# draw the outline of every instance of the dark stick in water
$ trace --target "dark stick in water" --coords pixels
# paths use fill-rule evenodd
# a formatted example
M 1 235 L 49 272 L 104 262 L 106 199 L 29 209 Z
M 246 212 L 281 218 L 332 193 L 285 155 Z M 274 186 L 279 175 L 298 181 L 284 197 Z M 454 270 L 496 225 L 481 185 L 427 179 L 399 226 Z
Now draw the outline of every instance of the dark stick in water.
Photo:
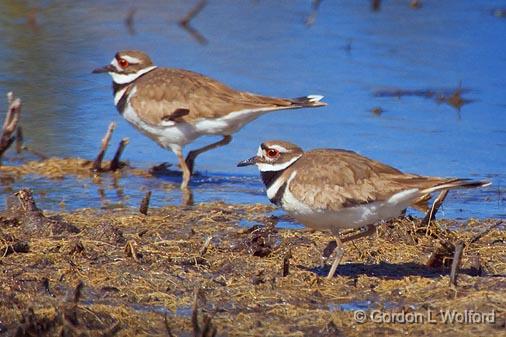
M 372 0 L 371 3 L 371 9 L 374 11 L 379 11 L 381 7 L 381 0 Z
M 141 202 L 140 206 L 139 211 L 141 214 L 147 215 L 149 207 L 150 200 L 152 192 L 150 191 L 148 191 L 145 195 Z
M 113 158 L 110 164 L 109 170 L 111 171 L 115 171 L 121 168 L 122 164 L 120 160 L 122 154 L 126 146 L 129 142 L 129 138 L 123 138 L 120 142 Z
M 100 150 L 96 158 L 93 163 L 92 168 L 93 171 L 102 171 L 102 163 L 105 153 L 107 149 L 114 130 L 116 126 L 117 125 L 113 122 L 112 121 L 109 125 L 108 129 L 102 141 Z
M 315 23 L 317 14 L 318 13 L 318 9 L 322 0 L 312 0 L 311 7 L 311 12 L 309 16 L 307 17 L 305 23 L 307 27 L 311 26 Z
M 15 139 L 14 135 L 12 134 L 16 131 L 19 118 L 21 111 L 21 101 L 19 98 L 15 98 L 14 94 L 10 91 L 7 95 L 8 101 L 8 108 L 2 129 L 2 133 L 0 137 L 0 159 L 7 149 L 11 146 Z
M 180 25 L 188 25 L 193 18 L 200 13 L 207 3 L 207 0 L 200 0 L 183 18 L 179 21 Z
M 45 160 L 49 158 L 49 156 L 44 154 L 41 152 L 37 150 L 33 149 L 27 145 L 23 145 L 22 148 L 22 150 L 27 151 L 39 157 L 41 160 Z
M 198 14 L 203 10 L 207 3 L 207 0 L 200 0 L 179 22 L 180 27 L 184 29 L 194 37 L 199 43 L 203 44 L 207 44 L 207 39 L 194 28 L 190 25 L 190 21 Z
M 18 126 L 16 130 L 16 151 L 18 154 L 22 152 L 23 148 L 23 136 L 22 127 L 20 126 Z
M 134 35 L 135 34 L 134 21 L 134 17 L 136 13 L 137 9 L 138 8 L 133 7 L 131 8 L 130 8 L 128 12 L 124 22 L 130 35 Z

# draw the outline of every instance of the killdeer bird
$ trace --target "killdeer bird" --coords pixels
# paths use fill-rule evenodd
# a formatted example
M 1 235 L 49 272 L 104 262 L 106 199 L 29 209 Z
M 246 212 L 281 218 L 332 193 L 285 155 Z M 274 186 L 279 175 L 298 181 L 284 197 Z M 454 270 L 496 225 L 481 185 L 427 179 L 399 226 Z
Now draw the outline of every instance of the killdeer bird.
M 311 228 L 330 231 L 336 238 L 337 250 L 336 257 L 327 277 L 332 278 L 343 255 L 343 242 L 356 239 L 373 233 L 377 223 L 397 217 L 407 208 L 434 192 L 458 188 L 482 187 L 491 184 L 486 181 L 471 181 L 466 179 L 433 177 L 404 173 L 397 169 L 347 150 L 335 149 L 317 149 L 306 152 L 296 145 L 283 141 L 268 141 L 261 144 L 255 157 L 239 162 L 238 166 L 256 165 L 260 171 L 262 180 L 265 185 L 268 198 L 273 203 L 280 206 L 299 222 Z M 341 230 L 359 228 L 366 227 L 367 231 L 340 240 L 339 234 Z
M 269 97 L 235 90 L 222 83 L 200 74 L 186 70 L 160 67 L 155 66 L 148 55 L 141 51 L 127 50 L 116 53 L 110 64 L 94 70 L 93 73 L 109 73 L 113 81 L 114 104 L 121 115 L 135 127 L 163 147 L 171 150 L 176 154 L 183 173 L 182 189 L 186 188 L 193 170 L 195 158 L 203 152 L 228 144 L 232 138 L 232 134 L 248 123 L 267 112 L 279 110 L 326 106 L 320 101 L 324 96 L 313 95 L 291 99 Z M 183 160 L 182 147 L 203 135 L 220 135 L 224 137 L 219 141 L 189 152 L 187 157 Z

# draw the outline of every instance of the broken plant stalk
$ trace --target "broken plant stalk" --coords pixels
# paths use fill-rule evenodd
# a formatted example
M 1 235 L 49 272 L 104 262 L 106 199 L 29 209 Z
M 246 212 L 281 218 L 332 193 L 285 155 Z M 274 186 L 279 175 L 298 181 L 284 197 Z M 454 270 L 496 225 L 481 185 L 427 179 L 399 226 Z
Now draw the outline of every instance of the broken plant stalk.
M 150 191 L 148 191 L 143 198 L 140 205 L 139 212 L 142 214 L 147 215 L 149 207 L 150 200 L 152 192 Z
M 191 9 L 179 22 L 180 27 L 186 30 L 191 35 L 201 44 L 207 44 L 207 39 L 194 28 L 190 25 L 190 21 L 198 14 L 203 10 L 207 3 L 207 0 L 199 0 L 199 2 L 193 7 Z
M 15 139 L 13 135 L 16 130 L 20 115 L 21 109 L 21 101 L 19 98 L 15 98 L 14 94 L 10 91 L 7 95 L 8 101 L 8 110 L 4 122 L 2 129 L 2 133 L 0 137 L 0 159 L 7 149 L 11 146 Z
M 109 125 L 108 129 L 103 139 L 102 140 L 101 147 L 97 156 L 93 163 L 92 168 L 93 171 L 102 171 L 102 163 L 105 153 L 107 149 L 114 130 L 116 126 L 117 125 L 113 122 L 112 121 Z
M 16 130 L 16 137 L 15 135 L 16 143 L 16 151 L 18 154 L 22 152 L 23 148 L 23 136 L 22 127 L 20 126 L 18 126 Z
M 460 267 L 463 251 L 464 247 L 464 243 L 462 242 L 458 242 L 455 246 L 455 250 L 451 268 L 450 281 L 450 286 L 456 286 L 457 284 L 457 278 Z
M 120 160 L 122 154 L 126 146 L 129 142 L 129 138 L 123 138 L 120 142 L 114 156 L 112 161 L 111 161 L 109 169 L 111 171 L 115 171 L 121 168 L 122 164 Z

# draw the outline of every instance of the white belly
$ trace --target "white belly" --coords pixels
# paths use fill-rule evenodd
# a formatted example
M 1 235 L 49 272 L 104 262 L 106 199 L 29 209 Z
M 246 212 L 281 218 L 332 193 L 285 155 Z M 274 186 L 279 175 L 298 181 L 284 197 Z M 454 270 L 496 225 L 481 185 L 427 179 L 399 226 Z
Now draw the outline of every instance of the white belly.
M 156 142 L 161 146 L 165 148 L 173 148 L 174 145 L 181 147 L 195 140 L 199 135 L 191 124 L 168 122 L 159 126 L 155 126 L 147 123 L 140 119 L 128 102 L 123 113 L 123 117 L 136 128 L 143 133 Z
M 158 126 L 152 125 L 145 122 L 139 118 L 132 108 L 128 100 L 123 115 L 126 120 L 143 133 L 163 147 L 172 149 L 186 145 L 202 135 L 229 135 L 239 130 L 242 126 L 269 111 L 273 111 L 273 108 L 255 109 L 249 109 L 233 112 L 221 118 L 209 119 L 204 119 L 197 121 L 194 125 L 186 123 L 167 121 Z M 131 98 L 135 95 L 136 89 L 135 86 L 130 95 Z M 122 92 L 117 94 L 121 96 Z
M 287 187 L 282 200 L 282 206 L 292 217 L 305 226 L 319 230 L 327 230 L 336 233 L 343 229 L 358 228 L 377 223 L 384 220 L 388 220 L 399 216 L 403 210 L 410 206 L 412 201 L 418 196 L 418 189 L 414 189 L 401 192 L 384 201 L 378 201 L 352 207 L 349 207 L 338 210 L 314 209 L 296 199 Z

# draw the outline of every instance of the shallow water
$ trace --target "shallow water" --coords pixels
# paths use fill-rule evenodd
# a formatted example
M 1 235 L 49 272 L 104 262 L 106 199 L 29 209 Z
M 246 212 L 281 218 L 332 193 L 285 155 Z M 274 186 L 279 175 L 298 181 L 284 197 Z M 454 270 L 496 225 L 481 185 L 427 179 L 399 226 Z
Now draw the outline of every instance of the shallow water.
M 132 34 L 123 22 L 132 6 L 125 2 L 5 1 L 0 4 L 0 93 L 12 90 L 23 99 L 22 125 L 28 145 L 50 155 L 94 158 L 109 121 L 119 123 L 111 142 L 115 145 L 123 136 L 131 139 L 123 157 L 136 167 L 146 168 L 164 161 L 176 162 L 174 154 L 160 148 L 127 124 L 116 112 L 112 100 L 109 77 L 92 75 L 90 70 L 108 63 L 117 50 L 133 48 L 147 51 L 157 64 L 191 69 L 214 77 L 240 89 L 276 96 L 326 95 L 327 108 L 278 112 L 261 117 L 238 132 L 230 145 L 200 156 L 196 166 L 201 174 L 192 183 L 195 201 L 223 200 L 236 203 L 267 202 L 255 169 L 236 169 L 236 162 L 252 155 L 261 141 L 274 138 L 290 140 L 307 149 L 318 147 L 338 147 L 350 149 L 410 172 L 432 175 L 490 179 L 494 184 L 487 189 L 452 192 L 442 210 L 444 216 L 454 218 L 506 218 L 504 190 L 506 179 L 506 47 L 503 42 L 506 35 L 506 19 L 492 15 L 503 4 L 499 1 L 423 1 L 422 9 L 411 9 L 406 1 L 386 1 L 378 12 L 372 11 L 367 1 L 322 2 L 313 27 L 304 26 L 304 21 L 310 12 L 310 1 L 210 1 L 191 23 L 209 42 L 204 46 L 175 23 L 192 7 L 188 2 L 178 1 L 137 3 Z M 179 204 L 178 177 L 165 176 L 154 179 L 127 177 L 115 182 L 105 175 L 100 186 L 89 180 L 65 179 L 58 182 L 31 176 L 2 190 L 3 197 L 19 186 L 31 186 L 45 209 L 67 208 L 137 206 L 145 191 L 153 190 L 152 205 Z M 464 103 L 459 110 L 443 101 L 439 95 L 451 95 L 461 84 Z M 197 147 L 215 139 L 203 138 L 189 148 Z M 380 115 L 370 112 L 376 106 L 382 108 Z M 399 90 L 408 91 L 406 95 L 388 94 Z M 5 163 L 16 161 L 11 151 Z

